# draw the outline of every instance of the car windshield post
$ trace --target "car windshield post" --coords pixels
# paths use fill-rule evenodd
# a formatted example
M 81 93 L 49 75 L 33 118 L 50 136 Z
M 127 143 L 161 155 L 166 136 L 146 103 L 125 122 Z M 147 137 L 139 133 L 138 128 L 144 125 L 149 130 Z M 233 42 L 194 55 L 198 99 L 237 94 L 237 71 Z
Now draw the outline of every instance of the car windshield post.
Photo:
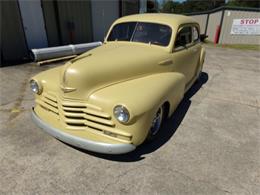
M 130 42 L 134 41 L 133 40 L 133 38 L 135 34 L 138 24 L 138 23 L 137 21 L 133 32 L 131 37 Z

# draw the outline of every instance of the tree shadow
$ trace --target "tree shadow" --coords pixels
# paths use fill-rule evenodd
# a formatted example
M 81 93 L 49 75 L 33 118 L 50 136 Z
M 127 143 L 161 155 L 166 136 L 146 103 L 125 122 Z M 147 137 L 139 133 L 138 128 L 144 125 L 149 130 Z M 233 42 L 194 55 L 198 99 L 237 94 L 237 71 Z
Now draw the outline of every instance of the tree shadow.
M 126 154 L 117 155 L 103 154 L 96 153 L 88 151 L 72 146 L 74 148 L 85 153 L 101 158 L 108 160 L 114 161 L 125 162 L 130 162 L 139 161 L 145 158 L 144 155 L 147 154 L 151 153 L 155 151 L 161 147 L 163 145 L 169 141 L 174 134 L 184 118 L 191 104 L 191 97 L 196 94 L 201 87 L 208 81 L 208 74 L 204 72 L 202 72 L 199 78 L 193 85 L 186 93 L 183 99 L 178 106 L 174 113 L 165 121 L 164 125 L 157 138 L 151 142 L 146 142 L 137 147 L 136 150 Z

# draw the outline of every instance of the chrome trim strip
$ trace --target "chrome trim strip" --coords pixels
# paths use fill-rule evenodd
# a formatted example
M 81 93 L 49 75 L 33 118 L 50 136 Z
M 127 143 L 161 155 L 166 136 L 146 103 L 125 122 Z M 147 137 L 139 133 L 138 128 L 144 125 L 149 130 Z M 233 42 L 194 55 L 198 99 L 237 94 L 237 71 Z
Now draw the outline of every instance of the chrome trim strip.
M 127 153 L 134 150 L 137 147 L 132 144 L 111 144 L 99 142 L 97 142 L 85 139 L 75 136 L 69 134 L 61 131 L 60 130 L 50 126 L 50 125 L 41 120 L 34 111 L 34 109 L 32 109 L 32 118 L 35 123 L 46 132 L 56 138 L 64 142 L 77 147 L 87 150 L 99 153 L 110 154 L 120 154 Z

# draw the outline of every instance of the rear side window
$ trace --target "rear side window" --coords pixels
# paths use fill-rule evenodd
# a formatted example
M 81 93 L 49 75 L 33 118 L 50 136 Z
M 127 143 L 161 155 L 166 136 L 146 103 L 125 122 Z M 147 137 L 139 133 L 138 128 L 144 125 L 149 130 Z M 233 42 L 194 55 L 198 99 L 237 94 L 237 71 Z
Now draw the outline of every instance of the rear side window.
M 179 32 L 177 35 L 175 43 L 175 48 L 177 48 L 181 46 L 184 46 L 192 42 L 192 28 L 189 26 L 185 27 L 183 27 Z
M 195 42 L 199 41 L 199 32 L 197 27 L 192 27 L 193 39 L 194 43 Z

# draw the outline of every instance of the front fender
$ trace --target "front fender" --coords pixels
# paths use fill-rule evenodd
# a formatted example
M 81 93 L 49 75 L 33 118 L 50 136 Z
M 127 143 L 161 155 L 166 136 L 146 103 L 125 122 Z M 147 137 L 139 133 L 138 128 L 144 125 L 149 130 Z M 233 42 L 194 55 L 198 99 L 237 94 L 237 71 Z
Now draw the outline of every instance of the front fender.
M 182 98 L 184 94 L 184 90 L 185 86 L 184 77 L 182 74 L 173 72 L 174 73 L 163 73 L 155 74 L 136 79 L 131 80 L 127 81 L 104 88 L 96 92 L 90 96 L 89 100 L 99 104 L 108 106 L 113 108 L 115 106 L 119 104 L 125 105 L 130 111 L 133 116 L 137 116 L 142 114 L 154 108 L 158 108 L 161 104 L 167 101 L 170 103 L 171 107 L 176 107 L 176 106 Z
M 43 90 L 46 91 L 54 91 L 54 92 L 59 90 L 60 85 L 60 77 L 59 77 L 62 67 L 63 66 L 58 66 L 60 67 L 57 67 L 41 72 L 38 74 L 32 77 L 31 79 L 38 81 L 43 87 Z
M 113 108 L 117 105 L 124 105 L 129 109 L 131 117 L 129 124 L 130 125 L 136 122 L 142 115 L 146 114 L 151 118 L 160 105 L 161 105 L 166 101 L 170 103 L 170 107 L 169 114 L 171 114 L 181 100 L 184 94 L 185 86 L 185 79 L 183 74 L 173 72 L 167 73 L 162 73 L 150 75 L 116 84 L 107 87 L 99 90 L 94 93 L 89 97 L 89 101 L 94 104 L 98 105 L 113 116 Z
M 90 103 L 100 106 L 102 108 L 113 117 L 113 108 L 117 105 L 122 105 L 126 106 L 129 110 L 131 119 L 127 125 L 123 125 L 117 122 L 118 127 L 124 129 L 129 129 L 129 131 L 137 131 L 144 128 L 145 135 L 149 129 L 152 120 L 155 113 L 160 106 L 165 102 L 169 102 L 170 106 L 169 114 L 171 114 L 177 106 L 181 100 L 184 94 L 185 86 L 185 79 L 183 74 L 172 72 L 170 73 L 161 73 L 155 74 L 132 80 L 127 81 L 120 83 L 101 89 L 90 95 L 89 99 Z M 114 117 L 113 121 L 117 121 Z
M 127 81 L 109 86 L 98 91 L 91 95 L 89 99 L 91 101 L 93 101 L 97 104 L 106 109 L 107 112 L 111 113 L 111 109 L 113 109 L 116 105 L 120 104 L 125 105 L 130 111 L 130 115 L 131 113 L 133 118 L 151 110 L 154 108 L 158 108 L 161 104 L 167 101 L 169 102 L 171 107 L 171 112 L 175 108 L 182 98 L 184 94 L 185 84 L 185 80 L 183 75 L 179 73 L 171 72 L 173 73 L 163 73 L 155 74 Z

